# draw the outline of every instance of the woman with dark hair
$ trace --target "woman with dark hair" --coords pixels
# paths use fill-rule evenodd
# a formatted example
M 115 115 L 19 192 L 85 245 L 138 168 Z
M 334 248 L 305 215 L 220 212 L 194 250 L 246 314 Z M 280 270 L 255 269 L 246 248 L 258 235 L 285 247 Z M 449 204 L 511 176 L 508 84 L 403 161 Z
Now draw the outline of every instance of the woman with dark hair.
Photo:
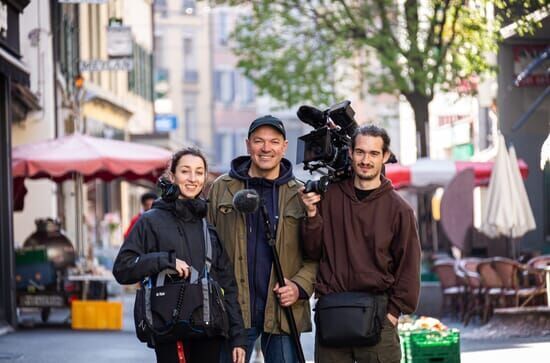
M 207 177 L 207 161 L 199 149 L 187 148 L 174 153 L 164 179 L 169 187 L 164 189 L 162 197 L 153 203 L 152 209 L 144 213 L 122 245 L 114 264 L 113 273 L 117 281 L 122 284 L 133 284 L 155 275 L 166 269 L 173 269 L 185 280 L 191 275 L 191 267 L 198 271 L 203 271 L 205 267 L 205 246 L 203 224 L 207 208 L 205 200 L 200 197 Z M 233 363 L 244 363 L 246 340 L 240 308 L 237 299 L 237 288 L 232 266 L 215 230 L 208 224 L 212 250 L 212 261 L 210 275 L 223 288 L 223 298 L 229 324 L 229 343 L 232 347 Z M 154 344 L 157 362 L 218 363 L 220 351 L 225 343 L 225 338 L 221 336 L 215 337 L 205 337 L 186 339 Z

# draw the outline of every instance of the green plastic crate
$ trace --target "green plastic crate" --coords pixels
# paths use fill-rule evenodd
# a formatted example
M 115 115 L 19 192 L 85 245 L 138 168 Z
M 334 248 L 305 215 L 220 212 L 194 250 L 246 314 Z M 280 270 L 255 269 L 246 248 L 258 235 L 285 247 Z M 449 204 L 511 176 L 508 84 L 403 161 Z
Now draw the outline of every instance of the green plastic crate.
M 39 264 L 48 262 L 47 252 L 44 247 L 37 247 L 33 248 L 22 248 L 15 251 L 15 259 L 16 265 L 20 265 Z
M 400 332 L 402 355 L 402 363 L 460 363 L 460 341 L 459 330 L 453 329 L 444 332 L 440 332 L 425 330 L 421 330 L 404 332 Z

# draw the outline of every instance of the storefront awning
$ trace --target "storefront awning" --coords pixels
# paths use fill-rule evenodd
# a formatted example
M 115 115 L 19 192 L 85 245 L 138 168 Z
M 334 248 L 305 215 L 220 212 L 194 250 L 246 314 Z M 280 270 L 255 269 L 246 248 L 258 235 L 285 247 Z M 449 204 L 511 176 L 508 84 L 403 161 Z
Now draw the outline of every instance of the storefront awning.
M 15 123 L 23 121 L 26 117 L 29 112 L 42 110 L 38 98 L 28 87 L 16 82 L 11 83 L 12 101 L 12 118 Z
M 17 58 L 4 49 L 0 48 L 0 73 L 4 74 L 12 80 L 17 82 L 28 87 L 30 84 L 30 80 L 29 76 L 30 72 L 26 65 L 21 61 Z
M 122 130 L 126 129 L 129 120 L 133 113 L 131 110 L 118 100 L 116 96 L 98 88 L 86 87 L 82 108 L 82 113 L 84 117 L 96 120 L 111 127 Z

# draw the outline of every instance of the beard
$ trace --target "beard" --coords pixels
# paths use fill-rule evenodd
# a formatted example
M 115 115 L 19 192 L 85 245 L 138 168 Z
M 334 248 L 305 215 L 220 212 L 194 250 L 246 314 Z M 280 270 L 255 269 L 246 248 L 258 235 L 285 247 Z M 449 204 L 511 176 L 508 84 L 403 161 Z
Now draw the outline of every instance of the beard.
M 362 180 L 369 181 L 376 179 L 379 175 L 379 173 L 372 174 L 368 174 L 368 175 L 356 173 L 355 175 L 360 179 Z
M 354 168 L 353 167 L 356 176 L 361 180 L 368 181 L 374 180 L 380 176 L 380 169 L 377 170 L 375 166 L 371 166 L 370 174 L 369 172 L 365 173 L 361 170 L 358 164 L 356 164 Z M 363 166 L 364 168 L 364 165 L 360 165 Z

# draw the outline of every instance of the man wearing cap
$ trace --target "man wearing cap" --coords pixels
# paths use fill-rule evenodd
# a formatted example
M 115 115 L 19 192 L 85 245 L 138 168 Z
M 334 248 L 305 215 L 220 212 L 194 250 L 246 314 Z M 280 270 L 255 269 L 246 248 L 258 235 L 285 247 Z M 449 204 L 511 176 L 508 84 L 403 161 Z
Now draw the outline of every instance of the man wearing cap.
M 288 143 L 284 126 L 281 119 L 268 115 L 254 120 L 249 127 L 246 143 L 248 155 L 238 157 L 232 161 L 230 172 L 221 176 L 214 182 L 209 194 L 209 220 L 217 229 L 233 264 L 239 290 L 239 300 L 249 340 L 246 361 L 250 360 L 255 341 L 260 337 L 265 363 L 282 363 L 298 361 L 287 321 L 281 307 L 292 306 L 298 332 L 311 331 L 309 298 L 312 293 L 317 270 L 317 263 L 303 258 L 300 236 L 300 221 L 305 215 L 305 210 L 298 193 L 301 184 L 294 178 L 291 162 L 284 158 Z M 247 215 L 237 212 L 232 205 L 232 199 L 236 192 L 243 189 L 256 189 L 267 208 L 276 240 L 276 245 L 286 283 L 285 287 L 279 287 L 272 267 L 273 255 L 265 237 L 264 222 L 260 211 Z M 228 356 L 224 362 L 230 362 Z

